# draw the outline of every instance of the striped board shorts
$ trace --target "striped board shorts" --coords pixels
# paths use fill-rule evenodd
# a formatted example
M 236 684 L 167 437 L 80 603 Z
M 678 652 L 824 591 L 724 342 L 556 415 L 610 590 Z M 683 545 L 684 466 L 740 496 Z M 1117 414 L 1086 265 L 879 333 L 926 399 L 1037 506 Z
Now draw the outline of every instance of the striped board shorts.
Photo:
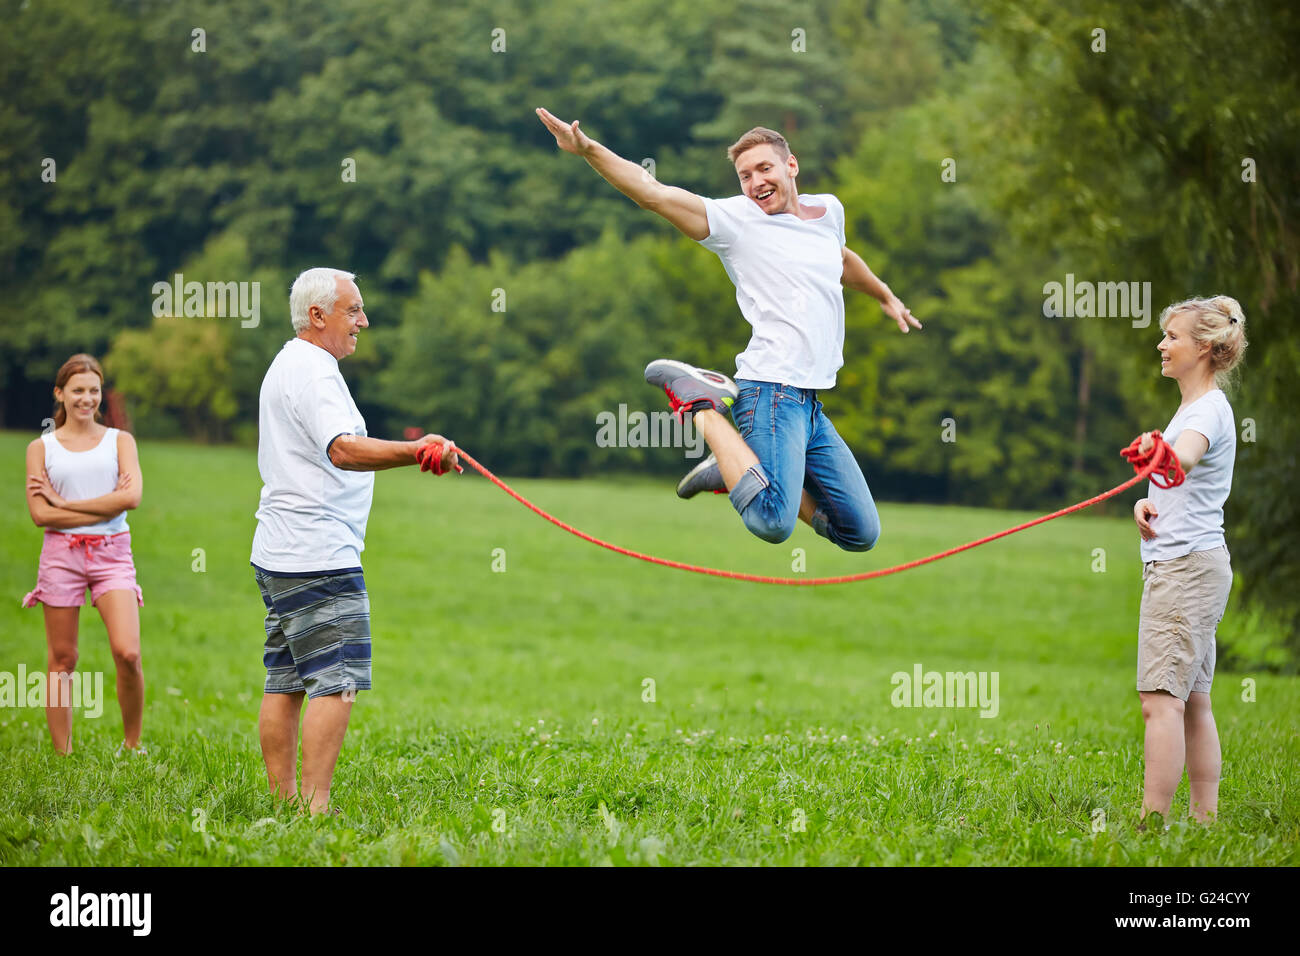
M 371 644 L 368 597 L 361 568 L 299 576 L 272 574 L 254 566 L 255 577 L 267 610 L 265 622 L 266 639 L 263 656 L 267 674 L 264 693 L 286 693 L 305 692 L 309 698 L 371 689 Z

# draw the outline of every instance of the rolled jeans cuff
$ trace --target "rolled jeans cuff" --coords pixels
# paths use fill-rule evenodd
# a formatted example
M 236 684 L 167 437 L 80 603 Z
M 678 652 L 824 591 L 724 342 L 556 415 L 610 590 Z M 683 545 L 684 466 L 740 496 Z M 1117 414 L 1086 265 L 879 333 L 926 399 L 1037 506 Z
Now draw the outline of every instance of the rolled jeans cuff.
M 761 464 L 757 463 L 746 470 L 729 493 L 730 501 L 737 512 L 742 514 L 756 496 L 769 486 L 770 482 Z

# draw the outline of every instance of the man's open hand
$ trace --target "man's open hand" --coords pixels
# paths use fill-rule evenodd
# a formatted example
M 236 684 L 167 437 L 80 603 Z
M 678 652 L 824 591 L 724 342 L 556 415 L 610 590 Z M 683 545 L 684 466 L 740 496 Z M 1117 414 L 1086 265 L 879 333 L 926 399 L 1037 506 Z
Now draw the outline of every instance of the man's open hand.
M 592 146 L 592 141 L 579 128 L 579 121 L 575 120 L 571 124 L 567 124 L 560 120 L 544 108 L 537 108 L 536 113 L 543 123 L 555 137 L 558 146 L 563 150 L 581 156 L 585 156 Z
M 883 311 L 897 323 L 901 331 L 905 333 L 909 332 L 909 326 L 918 330 L 922 328 L 921 323 L 912 315 L 910 310 L 895 296 L 889 303 L 882 305 Z

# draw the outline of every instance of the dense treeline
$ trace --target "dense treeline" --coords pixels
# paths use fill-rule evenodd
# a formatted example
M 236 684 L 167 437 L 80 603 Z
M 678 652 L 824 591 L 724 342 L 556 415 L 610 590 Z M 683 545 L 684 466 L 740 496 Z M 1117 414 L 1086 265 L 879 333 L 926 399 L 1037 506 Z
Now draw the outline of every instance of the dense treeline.
M 325 263 L 357 271 L 373 327 L 344 369 L 375 435 L 394 435 L 410 424 L 450 433 L 501 472 L 566 475 L 637 469 L 673 474 L 687 465 L 680 449 L 599 447 L 600 412 L 661 407 L 639 375 L 646 360 L 666 354 L 731 371 L 748 334 L 718 260 L 615 192 L 577 158 L 560 153 L 531 110 L 542 104 L 668 182 L 712 196 L 738 191 L 724 147 L 753 124 L 782 128 L 800 159 L 803 192 L 836 192 L 847 206 L 849 241 L 923 319 L 925 331 L 902 336 L 871 300 L 850 293 L 845 367 L 826 404 L 881 497 L 1041 508 L 1110 486 L 1124 474 L 1115 451 L 1140 429 L 1163 426 L 1177 401 L 1156 360 L 1158 310 L 1185 295 L 1229 292 L 1244 303 L 1252 345 L 1233 404 L 1256 440 L 1242 442 L 1229 522 L 1247 593 L 1292 636 L 1300 632 L 1294 498 L 1300 346 L 1293 337 L 1297 267 L 1300 15 L 1283 0 L 1139 6 L 1108 0 L 1074 14 L 1051 0 L 814 2 L 661 0 L 470 3 L 326 0 L 309 6 L 249 0 L 212 5 L 34 0 L 6 4 L 0 133 L 0 283 L 22 313 L 0 363 L 0 419 L 6 428 L 39 429 L 54 369 L 73 350 L 100 353 L 141 434 L 248 440 L 255 432 L 257 389 L 266 365 L 288 335 L 287 285 L 300 269 Z M 1065 281 L 1150 283 L 1145 317 L 1045 317 L 1044 285 Z M 260 320 L 194 316 L 156 305 L 155 284 L 185 281 L 260 283 Z

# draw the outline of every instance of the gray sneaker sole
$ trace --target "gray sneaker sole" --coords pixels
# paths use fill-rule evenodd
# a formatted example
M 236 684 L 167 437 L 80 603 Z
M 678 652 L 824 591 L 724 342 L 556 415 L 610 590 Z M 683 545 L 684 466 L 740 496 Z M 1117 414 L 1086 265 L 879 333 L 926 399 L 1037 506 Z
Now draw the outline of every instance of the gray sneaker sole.
M 699 463 L 682 478 L 677 487 L 677 494 L 680 498 L 689 499 L 697 494 L 718 491 L 726 491 L 717 463 L 716 456 L 711 455 L 706 459 Z M 707 473 L 711 471 L 716 473 L 716 479 L 711 479 Z

